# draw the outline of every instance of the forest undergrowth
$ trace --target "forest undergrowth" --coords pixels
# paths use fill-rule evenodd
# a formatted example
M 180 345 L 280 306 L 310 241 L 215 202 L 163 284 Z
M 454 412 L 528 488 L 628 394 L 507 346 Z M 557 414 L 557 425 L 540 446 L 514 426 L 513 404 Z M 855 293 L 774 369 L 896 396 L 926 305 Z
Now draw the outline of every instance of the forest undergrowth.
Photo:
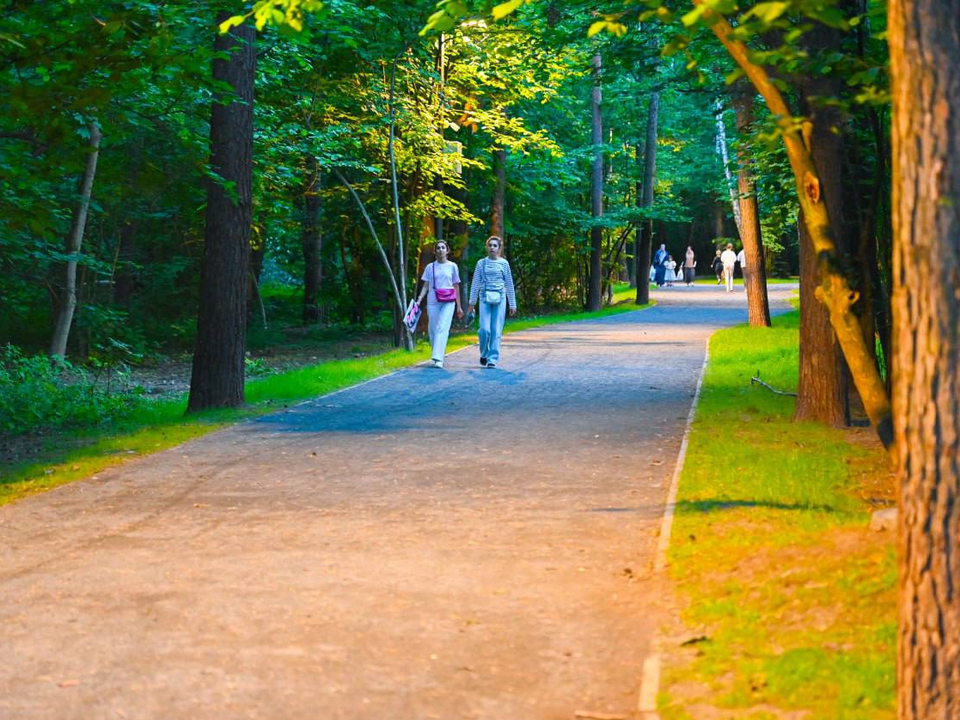
M 791 422 L 795 400 L 749 383 L 759 368 L 765 381 L 776 387 L 793 391 L 798 383 L 798 313 L 775 318 L 773 328 L 738 327 L 717 332 L 710 342 L 710 357 L 680 485 L 670 555 L 670 574 L 682 606 L 682 627 L 673 634 L 661 698 L 664 719 L 805 717 L 814 720 L 894 718 L 896 605 L 896 559 L 893 533 L 869 530 L 870 511 L 894 504 L 893 481 L 885 454 L 867 427 L 840 432 L 821 425 Z

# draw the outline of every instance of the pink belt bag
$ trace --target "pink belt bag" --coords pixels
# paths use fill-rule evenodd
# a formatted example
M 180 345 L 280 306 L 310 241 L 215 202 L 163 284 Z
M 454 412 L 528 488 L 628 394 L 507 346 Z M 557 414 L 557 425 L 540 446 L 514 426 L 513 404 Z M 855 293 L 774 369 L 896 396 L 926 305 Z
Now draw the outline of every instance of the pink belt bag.
M 431 271 L 433 275 L 434 283 L 434 291 L 437 301 L 441 303 L 455 302 L 457 298 L 457 293 L 456 288 L 436 288 L 435 266 L 432 262 L 431 267 Z

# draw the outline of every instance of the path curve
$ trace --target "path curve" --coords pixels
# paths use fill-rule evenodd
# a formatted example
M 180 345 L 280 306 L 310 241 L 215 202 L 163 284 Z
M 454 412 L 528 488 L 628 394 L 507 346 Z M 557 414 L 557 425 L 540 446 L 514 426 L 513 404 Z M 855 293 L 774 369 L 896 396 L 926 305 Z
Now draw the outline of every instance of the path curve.
M 657 597 L 651 575 L 660 517 L 707 340 L 714 329 L 745 320 L 745 297 L 700 287 L 657 291 L 658 306 L 649 310 L 507 335 L 500 369 L 479 368 L 474 347 L 452 355 L 445 370 L 418 367 L 252 421 L 0 509 L 0 719 L 241 718 L 380 720 L 479 718 L 521 720 L 572 718 L 577 711 L 635 717 L 642 664 L 655 628 Z M 794 286 L 771 286 L 771 300 L 781 310 Z

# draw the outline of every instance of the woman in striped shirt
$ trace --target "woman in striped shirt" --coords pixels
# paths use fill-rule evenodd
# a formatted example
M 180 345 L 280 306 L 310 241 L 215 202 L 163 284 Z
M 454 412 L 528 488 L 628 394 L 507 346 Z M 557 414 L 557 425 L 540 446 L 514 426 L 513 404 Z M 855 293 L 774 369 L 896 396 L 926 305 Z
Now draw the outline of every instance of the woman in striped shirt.
M 500 256 L 502 241 L 498 236 L 490 236 L 486 242 L 487 256 L 477 263 L 472 282 L 468 310 L 472 314 L 479 299 L 480 306 L 479 324 L 480 364 L 489 368 L 495 368 L 500 358 L 500 341 L 504 325 L 507 303 L 511 317 L 516 314 L 517 305 L 511 269 L 508 261 Z

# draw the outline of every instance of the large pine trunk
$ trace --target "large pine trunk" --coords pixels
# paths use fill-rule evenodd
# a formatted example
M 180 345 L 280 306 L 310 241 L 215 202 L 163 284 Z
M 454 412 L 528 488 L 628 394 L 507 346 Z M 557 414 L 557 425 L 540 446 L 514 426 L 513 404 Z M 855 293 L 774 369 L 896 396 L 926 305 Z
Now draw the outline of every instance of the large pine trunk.
M 757 196 L 750 160 L 745 141 L 752 128 L 754 95 L 752 89 L 735 93 L 734 101 L 737 127 L 741 141 L 738 151 L 738 170 L 737 181 L 741 239 L 743 243 L 745 262 L 743 269 L 744 281 L 748 304 L 748 319 L 751 327 L 769 327 L 771 323 L 767 286 L 766 269 Z
M 640 195 L 640 207 L 648 208 L 653 204 L 658 130 L 659 102 L 659 91 L 654 90 L 650 97 L 645 141 L 642 195 Z M 651 264 L 652 252 L 653 220 L 649 219 L 639 222 L 637 231 L 635 252 L 637 272 L 636 303 L 641 306 L 649 303 L 649 280 L 648 275 Z
M 957 31 L 960 0 L 890 0 L 888 25 L 892 73 L 893 121 L 893 393 L 895 452 L 900 482 L 899 545 L 900 590 L 898 648 L 898 707 L 900 720 L 960 717 L 960 73 L 960 35 Z
M 200 303 L 196 349 L 194 353 L 188 411 L 237 406 L 244 402 L 244 353 L 245 347 L 247 274 L 252 218 L 251 190 L 255 56 L 255 32 L 251 24 L 244 24 L 216 37 L 214 50 L 227 56 L 213 61 L 213 78 L 232 87 L 233 95 L 214 97 L 211 114 L 211 169 L 225 181 L 209 181 L 207 193 L 205 244 L 201 267 Z M 226 19 L 231 13 L 221 13 L 218 22 Z M 231 192 L 224 184 L 231 183 Z
M 800 269 L 800 379 L 794 420 L 813 421 L 838 426 L 848 425 L 850 421 L 849 378 L 841 348 L 831 323 L 829 307 L 817 300 L 816 289 L 822 282 L 820 262 L 804 223 L 801 224 Z M 811 116 L 812 124 L 809 139 L 810 152 L 818 172 L 823 200 L 827 207 L 838 255 L 846 255 L 850 246 L 846 220 L 846 191 L 842 176 L 843 140 L 838 125 L 841 119 L 835 108 L 822 106 L 809 98 L 834 96 L 840 89 L 830 77 L 803 78 L 801 84 L 805 112 Z M 807 46 L 812 54 L 832 51 L 839 47 L 842 35 L 831 28 L 818 27 L 809 33 Z
M 304 186 L 304 198 L 303 203 L 304 213 L 301 240 L 304 263 L 304 286 L 302 320 L 304 325 L 317 324 L 320 320 L 319 298 L 322 276 L 322 265 L 321 261 L 322 241 L 320 218 L 322 199 L 320 195 L 320 178 L 316 158 L 309 154 L 305 159 L 306 179 Z
M 602 257 L 603 229 L 597 224 L 603 213 L 603 193 L 604 171 L 601 103 L 602 99 L 601 82 L 602 67 L 600 54 L 596 53 L 592 59 L 593 86 L 591 107 L 592 111 L 592 142 L 594 150 L 591 190 L 591 212 L 595 224 L 591 229 L 590 274 L 586 307 L 588 311 L 597 311 L 601 308 L 602 274 Z

